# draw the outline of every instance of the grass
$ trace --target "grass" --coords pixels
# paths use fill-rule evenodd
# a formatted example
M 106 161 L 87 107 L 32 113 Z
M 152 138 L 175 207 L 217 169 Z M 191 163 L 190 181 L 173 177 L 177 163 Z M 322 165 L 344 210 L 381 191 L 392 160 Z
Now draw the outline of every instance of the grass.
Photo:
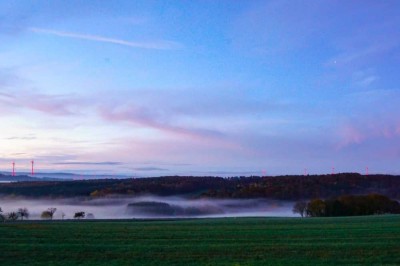
M 400 265 L 400 216 L 383 216 L 328 218 L 235 218 L 163 221 L 53 221 L 47 222 L 33 221 L 0 224 L 1 265 L 214 265 Z

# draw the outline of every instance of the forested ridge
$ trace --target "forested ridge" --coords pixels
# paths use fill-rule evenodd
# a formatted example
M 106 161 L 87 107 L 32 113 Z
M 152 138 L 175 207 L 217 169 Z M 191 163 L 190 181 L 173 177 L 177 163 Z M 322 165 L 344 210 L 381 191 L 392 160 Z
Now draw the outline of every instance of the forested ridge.
M 293 200 L 319 198 L 329 198 L 349 194 L 357 195 L 375 193 L 382 194 L 395 199 L 400 199 L 400 176 L 386 175 L 362 175 L 355 173 L 341 173 L 332 175 L 284 176 L 270 176 L 232 177 L 228 178 L 214 177 L 172 176 L 148 178 L 112 179 L 61 181 L 17 182 L 0 184 L 0 195 L 5 196 L 50 197 L 103 197 L 111 195 L 125 195 L 136 196 L 150 194 L 162 196 L 183 195 L 193 197 L 226 198 L 263 198 L 287 200 Z

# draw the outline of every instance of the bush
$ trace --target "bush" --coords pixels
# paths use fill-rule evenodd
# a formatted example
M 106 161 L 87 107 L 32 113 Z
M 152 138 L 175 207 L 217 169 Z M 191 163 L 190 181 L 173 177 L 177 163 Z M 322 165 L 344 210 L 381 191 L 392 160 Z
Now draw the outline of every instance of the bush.
M 74 214 L 74 218 L 77 219 L 85 218 L 85 212 L 77 212 Z

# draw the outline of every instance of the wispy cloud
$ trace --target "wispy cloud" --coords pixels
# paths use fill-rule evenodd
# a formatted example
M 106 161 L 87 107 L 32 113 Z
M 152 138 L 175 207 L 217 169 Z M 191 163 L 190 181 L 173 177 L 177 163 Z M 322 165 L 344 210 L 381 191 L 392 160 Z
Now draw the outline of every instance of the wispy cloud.
M 140 171 L 168 171 L 168 169 L 156 167 L 140 167 L 138 168 L 133 168 L 133 170 Z
M 67 38 L 79 39 L 97 42 L 109 43 L 114 44 L 137 48 L 147 49 L 166 50 L 180 49 L 183 46 L 178 42 L 162 40 L 149 42 L 138 42 L 112 38 L 102 36 L 86 34 L 75 33 L 39 28 L 31 27 L 33 28 L 29 28 L 30 31 L 39 34 L 44 34 Z
M 260 175 L 263 173 L 260 171 L 205 171 L 204 174 L 221 175 L 229 175 L 233 176 L 242 175 Z
M 221 132 L 213 130 L 208 129 L 196 128 L 191 128 L 180 126 L 171 125 L 171 124 L 163 120 L 162 118 L 143 108 L 137 108 L 131 107 L 124 110 L 114 110 L 107 108 L 101 108 L 99 111 L 100 116 L 104 119 L 108 121 L 119 122 L 126 122 L 159 130 L 168 133 L 197 138 L 218 138 L 224 136 Z
M 381 43 L 369 43 L 362 45 L 354 47 L 351 45 L 341 47 L 344 51 L 328 61 L 324 65 L 331 67 L 337 67 L 350 66 L 359 64 L 361 65 L 367 62 L 379 60 L 382 55 L 391 51 L 399 47 L 399 42 L 396 40 L 388 41 L 378 36 L 376 39 L 381 40 Z
M 37 95 L 32 95 L 32 101 L 25 99 L 24 103 L 28 108 L 36 110 L 41 112 L 54 114 L 55 115 L 70 115 L 75 113 L 72 107 L 76 105 L 75 101 L 74 101 L 73 97 L 61 95 L 49 95 L 39 94 Z
M 14 136 L 6 138 L 8 140 L 33 140 L 38 138 L 35 135 L 31 134 L 23 136 Z
M 365 134 L 365 130 L 361 130 L 353 125 L 347 124 L 340 127 L 339 132 L 341 139 L 338 145 L 337 146 L 338 149 L 341 149 L 350 145 L 356 144 L 360 144 L 364 141 L 365 141 L 367 137 Z
M 91 162 L 79 161 L 76 161 L 72 162 L 56 162 L 52 164 L 57 165 L 105 165 L 109 166 L 116 165 L 120 165 L 123 163 L 119 162 Z
M 400 121 L 397 116 L 387 115 L 399 113 L 399 92 L 396 90 L 370 90 L 349 94 L 347 101 L 351 104 L 352 108 L 348 109 L 351 115 L 346 115 L 342 120 L 337 129 L 337 133 L 340 138 L 337 148 L 340 149 L 357 145 L 358 146 L 366 145 L 369 143 L 384 141 L 393 141 L 396 139 L 400 140 Z
M 2 89 L 13 86 L 17 85 L 21 85 L 21 83 L 22 79 L 16 73 L 17 71 L 15 67 L 4 67 L 0 66 L 0 97 L 13 97 L 9 93 L 1 92 Z
M 77 98 L 73 95 L 56 95 L 46 94 L 38 92 L 32 92 L 28 90 L 17 90 L 12 93 L 7 91 L 3 92 L 0 92 L 0 102 L 1 106 L 5 113 L 7 112 L 16 112 L 23 108 L 36 111 L 47 114 L 51 115 L 60 116 L 73 115 L 79 113 L 78 108 L 83 99 Z
M 353 122 L 349 124 L 342 125 L 339 130 L 341 137 L 341 141 L 337 146 L 338 150 L 352 145 L 359 145 L 365 142 L 373 139 L 373 140 L 377 141 L 381 139 L 391 140 L 400 137 L 400 123 L 393 121 L 376 121 L 370 118 L 360 123 Z
M 14 98 L 14 96 L 10 94 L 6 93 L 0 92 L 0 97 L 7 98 Z
M 330 5 L 329 3 L 321 3 L 317 1 L 305 1 L 284 0 L 274 1 L 258 1 L 252 2 L 234 22 L 233 31 L 231 34 L 233 45 L 241 50 L 258 55 L 264 56 L 265 55 L 270 56 L 277 53 L 281 53 L 290 52 L 302 47 L 309 43 L 312 37 L 323 33 L 325 38 L 328 34 L 324 29 L 329 16 L 326 15 Z M 314 23 L 316 19 L 319 23 Z

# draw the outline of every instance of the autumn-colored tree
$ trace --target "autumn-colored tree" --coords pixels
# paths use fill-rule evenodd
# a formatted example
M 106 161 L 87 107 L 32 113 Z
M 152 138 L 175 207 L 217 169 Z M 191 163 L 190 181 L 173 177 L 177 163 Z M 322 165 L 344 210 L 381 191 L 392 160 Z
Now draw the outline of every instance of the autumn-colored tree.
M 41 215 L 41 218 L 44 219 L 49 219 L 47 220 L 52 219 L 52 214 L 48 211 L 43 211 Z
M 324 201 L 320 199 L 313 199 L 315 200 L 311 200 L 307 205 L 307 215 L 313 217 L 318 217 L 325 216 L 326 212 L 326 205 Z

